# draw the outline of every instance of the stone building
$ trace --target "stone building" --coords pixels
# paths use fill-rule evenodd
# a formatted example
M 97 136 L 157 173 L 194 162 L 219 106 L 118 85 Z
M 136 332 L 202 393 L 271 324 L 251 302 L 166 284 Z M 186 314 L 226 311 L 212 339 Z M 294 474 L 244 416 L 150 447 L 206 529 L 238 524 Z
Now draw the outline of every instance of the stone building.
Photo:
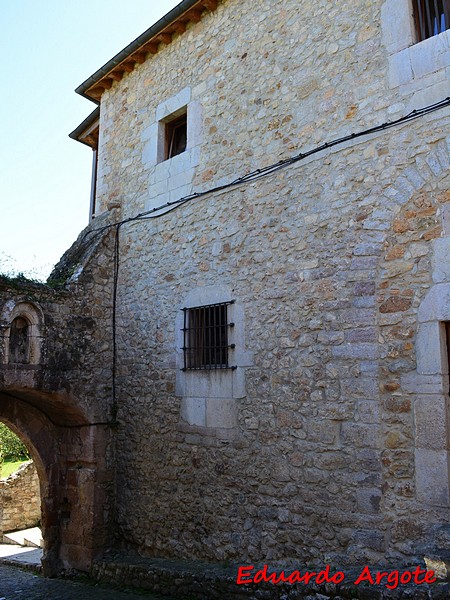
M 94 149 L 91 223 L 61 261 L 46 286 L 4 281 L 1 285 L 0 417 L 27 441 L 40 474 L 47 572 L 70 566 L 87 570 L 95 557 L 116 544 L 149 556 L 260 563 L 405 564 L 425 556 L 443 559 L 450 557 L 450 419 L 449 410 L 450 284 L 449 98 L 450 40 L 448 3 L 406 0 L 341 1 L 185 0 L 76 89 L 99 106 L 71 135 Z

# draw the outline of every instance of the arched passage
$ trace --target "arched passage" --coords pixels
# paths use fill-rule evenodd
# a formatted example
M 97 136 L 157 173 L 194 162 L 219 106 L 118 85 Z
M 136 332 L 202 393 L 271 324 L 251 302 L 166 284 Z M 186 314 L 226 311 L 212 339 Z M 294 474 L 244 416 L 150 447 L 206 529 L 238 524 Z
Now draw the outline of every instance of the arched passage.
M 21 538 L 37 544 L 38 538 L 36 530 L 29 532 L 28 530 L 40 527 L 41 519 L 41 507 L 40 484 L 35 462 L 30 460 L 31 456 L 24 440 L 18 436 L 4 423 L 0 421 L 0 467 L 2 471 L 0 482 L 0 537 L 7 535 L 10 540 L 16 540 L 19 544 Z M 27 532 L 23 536 L 16 532 Z
M 107 424 L 91 423 L 76 405 L 60 394 L 14 387 L 0 391 L 0 419 L 23 440 L 29 449 L 39 474 L 41 497 L 42 531 L 44 542 L 43 569 L 45 574 L 52 576 L 64 569 L 71 568 L 88 571 L 93 559 L 105 546 L 111 533 L 109 523 L 112 513 L 112 470 L 108 463 L 110 453 L 111 431 Z

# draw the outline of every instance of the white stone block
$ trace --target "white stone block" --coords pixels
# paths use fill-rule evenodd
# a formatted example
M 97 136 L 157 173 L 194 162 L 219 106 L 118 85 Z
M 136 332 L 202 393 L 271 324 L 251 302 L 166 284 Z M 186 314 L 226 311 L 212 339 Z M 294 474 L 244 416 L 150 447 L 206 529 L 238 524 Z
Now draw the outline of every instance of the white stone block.
M 401 387 L 406 392 L 417 394 L 442 394 L 444 391 L 444 380 L 441 374 L 435 375 L 423 375 L 414 371 L 403 376 L 401 376 Z
M 239 367 L 232 371 L 232 398 L 236 399 L 237 398 L 242 398 L 246 396 L 245 379 L 245 370 Z M 233 361 L 233 365 L 235 364 Z
M 441 215 L 443 232 L 446 236 L 450 236 L 450 206 L 444 204 L 441 208 Z
M 186 396 L 191 397 L 220 398 L 231 398 L 233 389 L 233 372 L 230 370 L 222 370 L 213 370 L 187 371 L 184 373 L 185 377 L 185 392 Z
M 446 350 L 444 342 L 444 338 L 440 322 L 434 321 L 420 324 L 416 339 L 416 349 L 417 371 L 420 374 L 428 375 L 437 374 L 443 374 L 446 370 Z
M 169 200 L 169 196 L 166 192 L 165 194 L 155 195 L 151 195 L 145 202 L 145 210 L 151 210 L 157 208 L 162 209 L 158 211 L 154 214 L 162 214 L 171 208 L 170 206 L 166 206 Z
M 194 101 L 189 104 L 187 118 L 187 145 L 188 149 L 201 144 L 203 140 L 202 132 L 203 112 L 201 103 L 197 101 Z
M 163 179 L 156 182 L 153 186 L 149 187 L 149 190 L 152 195 L 167 195 L 169 191 L 170 184 L 170 180 L 168 177 L 167 179 Z
M 169 171 L 169 175 L 173 176 L 182 172 L 193 169 L 193 164 L 194 154 L 193 149 L 189 149 L 181 153 L 166 161 Z
M 168 183 L 170 189 L 174 189 L 190 185 L 192 182 L 194 174 L 194 169 L 187 169 L 179 172 L 171 176 L 167 183 Z
M 208 398 L 206 406 L 206 427 L 225 428 L 227 429 L 235 427 L 237 423 L 237 409 L 235 400 L 222 398 L 218 399 L 214 398 Z
M 413 75 L 410 58 L 409 48 L 404 50 L 389 57 L 389 67 L 388 74 L 390 87 L 396 87 L 400 85 L 408 83 L 412 79 Z
M 153 120 L 147 127 L 142 130 L 141 136 L 141 140 L 144 142 L 148 141 L 154 138 L 157 133 L 157 125 L 156 121 Z
M 178 110 L 188 105 L 191 100 L 191 87 L 186 87 L 178 93 L 170 98 L 159 104 L 156 110 L 156 120 L 159 121 L 167 117 Z
M 414 80 L 414 84 L 409 91 L 410 96 L 410 100 L 407 106 L 406 113 L 418 108 L 432 104 L 440 101 L 449 95 L 449 77 L 446 78 L 444 71 L 438 71 L 431 76 L 427 77 L 427 81 L 421 80 Z M 445 118 L 445 110 L 440 111 L 440 114 L 436 118 L 443 122 Z
M 432 287 L 420 305 L 418 312 L 418 321 L 422 323 L 429 321 L 445 321 L 450 320 L 450 283 L 438 283 Z
M 443 395 L 431 395 L 418 398 L 414 401 L 415 442 L 416 448 L 422 448 L 432 450 L 444 450 L 447 446 L 447 441 L 448 437 L 446 424 L 447 398 Z
M 189 397 L 183 397 L 181 404 L 181 418 L 189 424 L 192 425 L 202 426 L 206 426 L 206 402 L 205 398 Z
M 397 52 L 407 47 L 412 43 L 411 18 L 411 10 L 408 0 L 386 0 L 382 6 L 381 11 L 382 40 L 389 53 Z
M 154 175 L 156 183 L 157 182 L 162 180 L 166 180 L 169 178 L 170 174 L 170 160 L 161 162 L 155 166 Z
M 184 185 L 186 186 L 181 186 L 177 188 L 170 191 L 168 197 L 168 201 L 171 202 L 175 202 L 191 194 L 192 192 L 192 185 Z
M 409 48 L 411 66 L 414 78 L 420 78 L 436 71 L 442 66 L 440 63 L 440 54 L 437 52 L 438 46 L 434 37 L 423 41 L 423 42 L 414 45 Z
M 439 451 L 424 449 L 415 449 L 416 496 L 418 501 L 427 504 L 434 506 L 448 507 L 450 505 L 449 492 L 449 453 L 444 450 Z
M 433 254 L 432 263 L 433 271 L 432 275 L 434 283 L 450 282 L 450 237 L 443 238 L 439 238 L 433 241 Z

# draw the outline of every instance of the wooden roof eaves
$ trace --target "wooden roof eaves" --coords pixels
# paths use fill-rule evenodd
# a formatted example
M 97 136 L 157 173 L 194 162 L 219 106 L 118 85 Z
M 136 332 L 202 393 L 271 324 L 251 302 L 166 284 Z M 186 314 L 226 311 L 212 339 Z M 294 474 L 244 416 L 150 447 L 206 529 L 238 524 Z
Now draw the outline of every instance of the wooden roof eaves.
M 93 129 L 98 126 L 100 115 L 100 107 L 97 107 L 76 129 L 69 134 L 70 138 L 80 142 L 93 148 L 93 145 L 86 138 L 90 135 Z
M 136 64 L 140 64 L 148 58 L 148 54 L 156 54 L 160 43 L 169 44 L 172 40 L 172 34 L 184 32 L 189 21 L 199 22 L 202 12 L 206 10 L 213 11 L 217 6 L 219 0 L 184 0 L 121 51 L 83 83 L 75 89 L 77 93 L 98 104 L 103 92 L 111 87 L 114 81 L 119 81 L 123 76 L 125 72 L 130 72 L 135 68 Z

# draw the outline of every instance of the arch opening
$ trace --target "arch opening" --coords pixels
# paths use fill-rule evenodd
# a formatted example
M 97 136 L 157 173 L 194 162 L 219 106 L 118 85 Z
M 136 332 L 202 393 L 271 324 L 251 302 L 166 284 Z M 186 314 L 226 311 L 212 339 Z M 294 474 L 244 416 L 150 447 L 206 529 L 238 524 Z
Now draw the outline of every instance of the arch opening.
M 33 546 L 42 547 L 41 536 L 41 502 L 40 481 L 36 465 L 30 455 L 35 453 L 32 448 L 28 448 L 25 440 L 21 439 L 20 432 L 16 433 L 3 422 L 0 431 L 0 449 L 3 460 L 8 459 L 18 468 L 7 477 L 3 476 L 0 480 L 0 541 L 10 543 L 12 542 L 24 546 Z
M 64 397 L 56 398 L 54 393 L 28 389 L 20 391 L 5 389 L 0 391 L 0 421 L 6 424 L 25 443 L 35 464 L 39 480 L 41 503 L 41 523 L 43 542 L 42 566 L 45 575 L 53 576 L 67 569 L 89 571 L 94 558 L 100 554 L 112 537 L 112 530 L 109 525 L 113 517 L 113 470 L 111 457 L 112 431 L 107 425 L 90 423 L 80 407 L 76 412 L 73 404 L 66 407 L 66 415 L 64 408 Z M 55 413 L 54 408 L 56 403 L 59 410 Z

